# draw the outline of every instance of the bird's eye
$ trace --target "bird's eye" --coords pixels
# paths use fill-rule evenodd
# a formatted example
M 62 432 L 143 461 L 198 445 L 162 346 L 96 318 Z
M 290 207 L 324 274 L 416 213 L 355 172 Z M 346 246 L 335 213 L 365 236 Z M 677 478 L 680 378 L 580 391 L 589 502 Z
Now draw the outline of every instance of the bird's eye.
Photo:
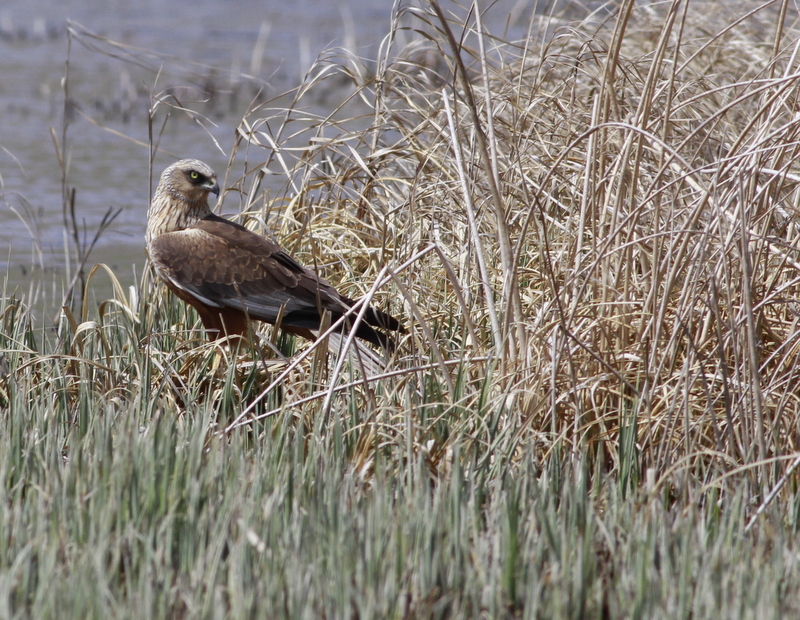
M 193 180 L 197 180 L 200 176 L 200 174 L 196 171 L 191 171 L 190 174 L 190 178 Z

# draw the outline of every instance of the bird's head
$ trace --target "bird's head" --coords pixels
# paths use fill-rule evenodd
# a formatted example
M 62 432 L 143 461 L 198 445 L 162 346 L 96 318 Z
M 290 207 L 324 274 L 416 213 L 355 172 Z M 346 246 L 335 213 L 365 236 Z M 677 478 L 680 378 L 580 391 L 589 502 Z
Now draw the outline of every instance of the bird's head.
M 205 163 L 194 159 L 186 159 L 177 162 L 165 169 L 161 176 L 148 212 L 148 239 L 158 234 L 184 229 L 211 213 L 208 203 L 209 192 L 219 196 L 220 190 L 215 172 Z
M 186 159 L 177 162 L 165 169 L 160 178 L 159 188 L 164 190 L 173 195 L 173 197 L 188 203 L 207 203 L 209 193 L 213 193 L 218 196 L 220 191 L 215 172 L 206 163 L 193 159 Z

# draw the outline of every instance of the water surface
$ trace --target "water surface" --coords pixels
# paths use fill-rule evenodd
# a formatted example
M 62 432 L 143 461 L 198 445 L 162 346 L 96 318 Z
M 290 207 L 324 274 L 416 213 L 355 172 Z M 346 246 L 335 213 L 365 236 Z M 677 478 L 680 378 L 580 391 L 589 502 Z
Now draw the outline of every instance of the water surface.
M 0 9 L 0 195 L 0 269 L 12 289 L 44 274 L 57 280 L 65 275 L 65 233 L 62 194 L 62 175 L 53 135 L 62 149 L 65 113 L 68 120 L 65 151 L 69 185 L 75 188 L 77 219 L 89 239 L 109 207 L 121 212 L 99 241 L 89 261 L 109 263 L 124 284 L 131 284 L 144 265 L 143 234 L 150 187 L 147 147 L 135 142 L 148 143 L 148 93 L 173 88 L 190 99 L 204 90 L 213 93 L 212 104 L 204 107 L 214 125 L 205 122 L 206 127 L 174 114 L 166 127 L 154 165 L 155 175 L 177 158 L 201 158 L 220 171 L 227 165 L 235 130 L 255 91 L 267 99 L 297 85 L 320 51 L 339 46 L 365 59 L 376 59 L 381 40 L 389 33 L 392 0 L 293 1 L 271 0 L 195 0 L 190 3 L 166 0 L 5 0 Z M 493 5 L 486 22 L 501 33 L 512 14 L 523 23 L 534 2 L 506 0 Z M 339 103 L 334 96 L 318 105 L 333 108 Z M 71 104 L 65 110 L 64 75 Z M 69 40 L 69 72 L 65 67 Z

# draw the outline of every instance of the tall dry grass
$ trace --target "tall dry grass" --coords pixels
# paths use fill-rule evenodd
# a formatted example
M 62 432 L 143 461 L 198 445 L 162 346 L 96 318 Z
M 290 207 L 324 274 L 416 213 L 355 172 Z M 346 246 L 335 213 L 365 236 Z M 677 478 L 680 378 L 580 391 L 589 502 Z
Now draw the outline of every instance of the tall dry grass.
M 365 294 L 380 274 L 392 280 L 375 296 L 390 312 L 403 310 L 414 331 L 397 366 L 434 365 L 428 373 L 441 386 L 446 407 L 468 410 L 481 398 L 504 410 L 502 425 L 519 438 L 577 454 L 587 450 L 609 470 L 625 467 L 636 481 L 646 469 L 662 484 L 676 484 L 675 467 L 707 481 L 744 467 L 756 494 L 777 480 L 796 448 L 796 215 L 796 41 L 782 5 L 770 2 L 725 22 L 703 3 L 636 6 L 626 1 L 616 15 L 596 14 L 579 23 L 544 15 L 531 21 L 532 37 L 519 43 L 500 41 L 482 30 L 478 11 L 467 18 L 448 16 L 437 4 L 401 10 L 373 76 L 354 58 L 314 66 L 292 109 L 257 108 L 241 123 L 236 155 L 247 154 L 244 169 L 234 167 L 230 177 L 242 191 L 242 211 L 266 218 L 284 244 L 341 281 L 349 295 Z M 342 75 L 353 82 L 353 96 L 371 105 L 361 119 L 315 116 L 300 109 L 305 94 Z M 265 199 L 259 188 L 266 173 L 288 178 L 284 195 Z M 426 32 L 401 47 L 404 28 Z M 492 359 L 488 392 L 483 386 L 487 358 Z M 464 394 L 453 388 L 460 381 L 470 386 Z

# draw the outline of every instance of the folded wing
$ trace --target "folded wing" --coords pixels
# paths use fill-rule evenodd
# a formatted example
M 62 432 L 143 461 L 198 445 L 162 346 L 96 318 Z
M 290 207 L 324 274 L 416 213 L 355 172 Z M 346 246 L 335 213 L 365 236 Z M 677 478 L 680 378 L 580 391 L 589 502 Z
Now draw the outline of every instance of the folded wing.
M 150 243 L 150 257 L 159 274 L 182 297 L 194 305 L 202 304 L 210 308 L 239 310 L 251 318 L 275 324 L 283 308 L 282 326 L 309 329 L 319 328 L 321 312 L 330 311 L 333 320 L 339 318 L 355 302 L 342 296 L 327 282 L 312 271 L 302 266 L 273 242 L 235 223 L 210 214 L 189 228 L 160 235 Z M 365 321 L 373 326 L 391 330 L 404 331 L 397 319 L 371 308 L 365 316 Z M 375 344 L 389 348 L 394 347 L 391 338 L 377 332 L 368 325 L 360 324 L 356 335 Z

